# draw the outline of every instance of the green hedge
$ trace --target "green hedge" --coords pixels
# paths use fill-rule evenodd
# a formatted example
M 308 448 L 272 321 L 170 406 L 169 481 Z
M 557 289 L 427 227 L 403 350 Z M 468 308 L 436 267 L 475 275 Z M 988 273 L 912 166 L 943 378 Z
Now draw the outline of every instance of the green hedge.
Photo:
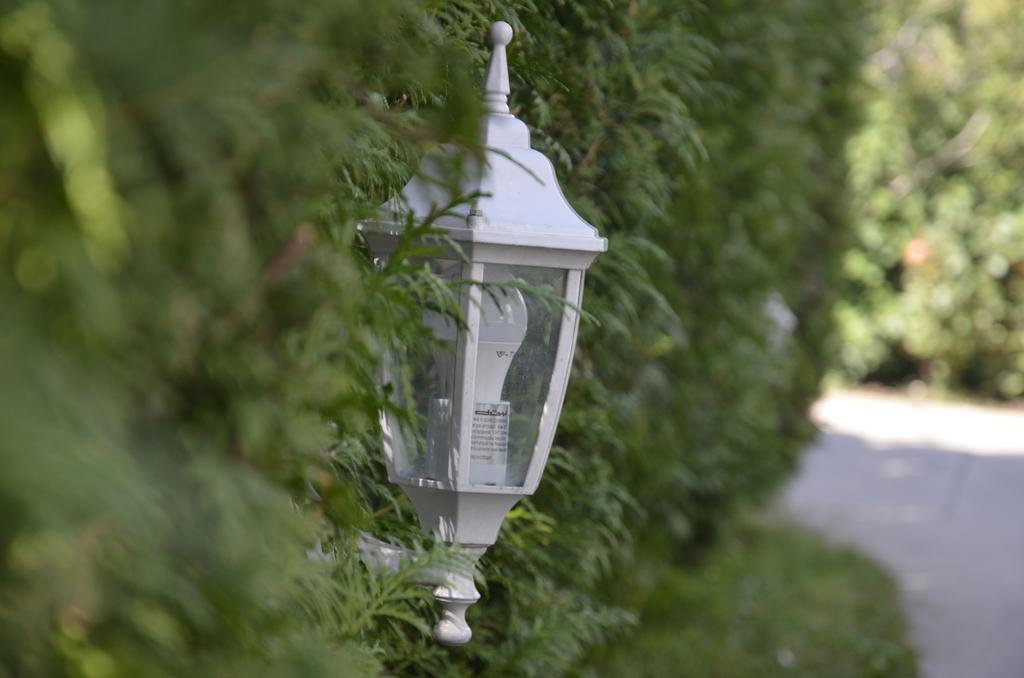
M 1017 2 L 903 0 L 871 5 L 872 57 L 864 67 L 865 124 L 850 143 L 851 191 L 856 208 L 855 240 L 843 263 L 846 290 L 837 314 L 842 331 L 840 366 L 846 377 L 896 383 L 921 380 L 938 388 L 1003 399 L 1024 396 L 1024 194 L 1021 177 L 1024 166 L 1024 107 L 1018 95 L 1024 85 L 1024 47 L 1013 29 L 1024 23 L 1024 6 Z
M 851 125 L 848 91 L 860 58 L 857 3 L 825 8 L 812 0 L 736 2 L 417 2 L 398 0 L 88 2 L 25 0 L 0 13 L 0 304 L 4 319 L 0 365 L 0 675 L 349 675 L 381 671 L 428 674 L 554 674 L 577 667 L 593 645 L 631 628 L 630 587 L 642 587 L 645 564 L 706 540 L 732 505 L 761 495 L 788 471 L 809 431 L 803 411 L 816 392 L 828 322 L 826 290 L 844 228 L 842 145 Z M 355 556 L 355 529 L 420 544 L 410 506 L 383 476 L 375 417 L 388 395 L 374 380 L 381 354 L 427 341 L 417 319 L 426 300 L 445 294 L 424 270 L 408 262 L 385 274 L 372 268 L 355 237 L 355 222 L 404 183 L 424 150 L 441 141 L 473 145 L 486 29 L 496 17 L 513 22 L 513 105 L 534 130 L 534 145 L 553 158 L 570 201 L 611 240 L 589 277 L 584 307 L 597 319 L 584 327 L 558 440 L 538 495 L 516 507 L 484 562 L 485 598 L 469 615 L 477 636 L 463 651 L 444 650 L 428 638 L 435 607 L 407 572 L 385 577 L 366 572 Z M 791 338 L 769 319 L 782 300 L 800 319 Z M 339 557 L 331 564 L 306 557 L 317 541 Z M 446 554 L 425 543 L 427 565 Z

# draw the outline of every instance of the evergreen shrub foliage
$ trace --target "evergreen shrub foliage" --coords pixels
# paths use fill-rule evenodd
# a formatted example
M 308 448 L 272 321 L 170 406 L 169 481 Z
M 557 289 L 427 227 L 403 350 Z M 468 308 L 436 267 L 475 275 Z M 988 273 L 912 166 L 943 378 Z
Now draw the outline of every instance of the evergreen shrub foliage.
M 847 377 L 897 383 L 918 379 L 942 389 L 951 389 L 991 398 L 1007 399 L 1024 396 L 1024 193 L 1020 187 L 1024 161 L 1024 105 L 1019 95 L 1024 82 L 1024 4 L 1011 1 L 967 0 L 963 2 L 902 0 L 871 3 L 872 55 L 864 64 L 865 125 L 850 142 L 851 193 L 856 206 L 855 240 L 842 265 L 847 288 L 837 314 L 842 333 L 841 366 Z
M 340 0 L 218 2 L 23 0 L 0 9 L 0 432 L 0 675 L 20 676 L 472 674 L 558 674 L 579 666 L 591 648 L 633 622 L 627 582 L 640 587 L 646 562 L 706 537 L 733 504 L 762 494 L 789 469 L 808 432 L 803 412 L 818 385 L 827 320 L 825 289 L 844 223 L 842 144 L 851 122 L 847 92 L 859 58 L 856 5 L 826 8 L 813 0 L 704 3 L 685 1 L 607 2 Z M 559 437 L 538 495 L 517 505 L 483 562 L 484 600 L 471 613 L 475 641 L 460 651 L 441 649 L 428 636 L 435 609 L 414 571 L 454 556 L 419 535 L 411 505 L 384 478 L 376 414 L 390 399 L 376 378 L 382 354 L 426 346 L 421 309 L 451 304 L 451 292 L 411 257 L 376 271 L 360 246 L 354 224 L 404 184 L 425 150 L 442 141 L 474 149 L 486 26 L 497 17 L 513 22 L 513 105 L 534 130 L 534 145 L 554 159 L 569 200 L 611 240 L 588 280 L 585 308 L 596 319 L 584 326 Z M 395 576 L 369 572 L 359 563 L 354 540 L 360 529 L 421 549 L 424 557 Z M 765 312 L 783 299 L 799 319 L 791 338 Z

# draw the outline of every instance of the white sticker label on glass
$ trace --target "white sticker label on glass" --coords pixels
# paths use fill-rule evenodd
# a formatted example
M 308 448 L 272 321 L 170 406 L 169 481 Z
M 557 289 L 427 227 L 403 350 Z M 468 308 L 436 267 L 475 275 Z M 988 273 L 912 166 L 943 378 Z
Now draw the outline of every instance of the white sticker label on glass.
M 474 463 L 485 464 L 497 464 L 504 465 L 507 459 L 508 445 L 509 417 L 510 407 L 507 401 L 493 403 L 475 403 L 472 425 L 471 452 L 471 458 Z

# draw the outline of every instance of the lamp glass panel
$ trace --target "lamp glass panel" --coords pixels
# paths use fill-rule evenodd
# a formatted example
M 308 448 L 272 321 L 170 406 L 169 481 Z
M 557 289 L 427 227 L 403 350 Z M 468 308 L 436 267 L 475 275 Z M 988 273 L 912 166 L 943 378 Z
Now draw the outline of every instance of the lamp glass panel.
M 412 406 L 414 416 L 411 421 L 391 414 L 393 461 L 398 476 L 446 481 L 452 477 L 449 468 L 452 451 L 452 406 L 455 389 L 458 328 L 451 316 L 428 310 L 423 313 L 422 322 L 434 335 L 433 346 L 413 350 L 393 361 L 391 381 L 395 389 L 397 402 L 402 406 Z M 428 262 L 432 272 L 449 283 L 463 277 L 463 264 L 459 261 L 435 259 Z
M 552 268 L 495 264 L 484 264 L 480 323 L 470 444 L 470 484 L 523 487 L 537 440 L 545 409 L 557 352 L 565 301 L 566 270 Z

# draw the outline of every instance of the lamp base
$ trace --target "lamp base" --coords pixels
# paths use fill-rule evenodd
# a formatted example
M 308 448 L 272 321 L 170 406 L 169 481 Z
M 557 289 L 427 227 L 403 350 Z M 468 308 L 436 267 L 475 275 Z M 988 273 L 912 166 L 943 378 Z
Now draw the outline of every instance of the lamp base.
M 439 643 L 450 646 L 462 646 L 472 639 L 472 631 L 465 618 L 468 608 L 480 600 L 480 595 L 475 586 L 474 575 L 476 563 L 486 550 L 485 546 L 466 546 L 461 549 L 470 558 L 466 572 L 450 571 L 445 574 L 444 582 L 433 588 L 433 595 L 442 608 L 442 616 L 435 625 L 433 631 L 434 637 Z
M 468 608 L 481 598 L 474 581 L 476 563 L 489 547 L 480 545 L 463 545 L 459 550 L 466 558 L 458 569 L 426 569 L 417 583 L 433 587 L 432 593 L 442 608 L 442 614 L 432 630 L 435 640 L 447 646 L 462 646 L 472 639 L 472 631 L 465 618 Z M 414 559 L 416 554 L 398 546 L 384 542 L 364 533 L 358 538 L 358 545 L 364 564 L 373 569 L 397 572 L 404 558 Z

